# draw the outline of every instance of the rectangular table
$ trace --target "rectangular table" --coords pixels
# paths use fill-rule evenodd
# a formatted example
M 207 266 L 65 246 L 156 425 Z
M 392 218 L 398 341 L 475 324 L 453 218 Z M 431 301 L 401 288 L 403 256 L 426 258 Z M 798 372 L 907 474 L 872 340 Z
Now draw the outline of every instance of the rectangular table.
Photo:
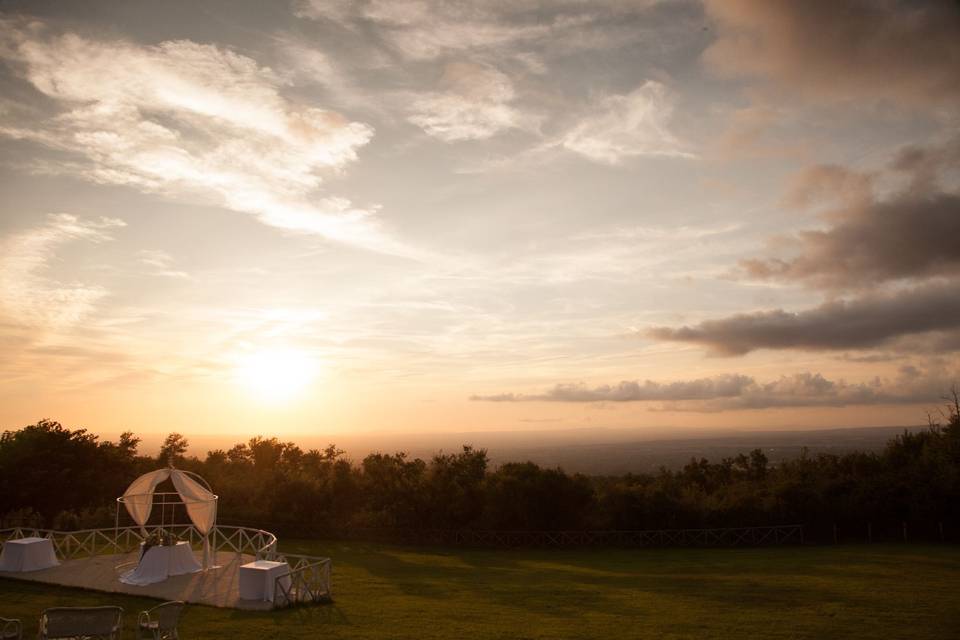
M 278 562 L 263 560 L 259 560 L 242 565 L 239 570 L 239 584 L 240 598 L 250 600 L 273 601 L 276 577 L 285 575 L 291 570 L 286 562 Z M 289 588 L 291 579 L 287 576 L 282 581 L 285 587 Z
M 19 572 L 35 571 L 59 565 L 50 539 L 37 537 L 27 537 L 19 539 L 12 539 L 5 542 L 0 557 L 0 571 Z

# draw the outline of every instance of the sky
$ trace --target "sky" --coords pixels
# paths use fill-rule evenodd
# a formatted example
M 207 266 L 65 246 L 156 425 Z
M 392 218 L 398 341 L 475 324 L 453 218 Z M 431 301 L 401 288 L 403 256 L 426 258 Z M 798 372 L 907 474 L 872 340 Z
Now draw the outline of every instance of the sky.
M 960 10 L 956 2 L 715 0 L 442 2 L 433 0 L 103 1 L 76 3 L 5 0 L 0 11 L 0 428 L 11 430 L 47 418 L 102 433 L 308 436 L 319 433 L 484 431 L 604 428 L 699 430 L 921 424 L 960 375 Z

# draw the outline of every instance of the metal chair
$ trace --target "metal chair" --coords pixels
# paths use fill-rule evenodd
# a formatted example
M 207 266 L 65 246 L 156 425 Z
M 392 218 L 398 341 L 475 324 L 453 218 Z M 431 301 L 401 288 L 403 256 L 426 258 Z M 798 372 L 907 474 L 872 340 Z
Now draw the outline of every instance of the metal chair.
M 138 638 L 149 640 L 179 640 L 177 627 L 185 605 L 184 601 L 171 601 L 159 605 L 149 610 L 140 612 L 138 619 Z
M 39 640 L 69 639 L 82 638 L 94 640 L 120 640 L 122 636 L 122 628 L 123 608 L 116 606 L 101 606 L 99 607 L 55 607 L 44 610 L 40 619 Z
M 20 619 L 11 619 L 0 617 L 0 640 L 22 640 L 22 625 Z

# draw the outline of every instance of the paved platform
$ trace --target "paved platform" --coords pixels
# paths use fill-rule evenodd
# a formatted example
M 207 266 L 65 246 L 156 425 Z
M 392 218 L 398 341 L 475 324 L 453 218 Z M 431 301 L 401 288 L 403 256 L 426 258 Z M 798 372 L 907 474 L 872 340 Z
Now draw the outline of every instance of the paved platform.
M 256 559 L 250 555 L 222 551 L 215 554 L 214 568 L 207 571 L 171 577 L 162 582 L 144 586 L 127 585 L 119 581 L 119 575 L 133 568 L 138 556 L 138 552 L 104 555 L 64 561 L 57 567 L 31 572 L 0 572 L 0 577 L 13 579 L 83 588 L 110 593 L 121 593 L 154 598 L 165 601 L 176 600 L 218 607 L 248 610 L 270 610 L 273 604 L 269 602 L 243 600 L 239 599 L 239 566 Z

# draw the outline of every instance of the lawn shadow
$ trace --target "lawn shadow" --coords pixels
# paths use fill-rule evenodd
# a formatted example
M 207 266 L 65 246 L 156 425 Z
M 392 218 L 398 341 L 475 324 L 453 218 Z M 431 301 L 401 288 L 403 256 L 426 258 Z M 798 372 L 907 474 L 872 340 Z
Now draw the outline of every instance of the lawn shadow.
M 869 608 L 877 603 L 869 590 L 851 589 L 850 584 L 867 584 L 901 565 L 883 549 L 854 551 L 850 559 L 853 567 L 838 567 L 837 550 L 804 548 L 585 550 L 473 550 L 375 545 L 352 545 L 341 554 L 341 562 L 369 574 L 386 587 L 410 596 L 440 600 L 468 596 L 468 600 L 555 616 L 576 616 L 586 609 L 618 616 L 634 616 L 665 600 L 700 609 L 789 610 L 799 607 L 827 607 L 839 604 L 856 608 Z

